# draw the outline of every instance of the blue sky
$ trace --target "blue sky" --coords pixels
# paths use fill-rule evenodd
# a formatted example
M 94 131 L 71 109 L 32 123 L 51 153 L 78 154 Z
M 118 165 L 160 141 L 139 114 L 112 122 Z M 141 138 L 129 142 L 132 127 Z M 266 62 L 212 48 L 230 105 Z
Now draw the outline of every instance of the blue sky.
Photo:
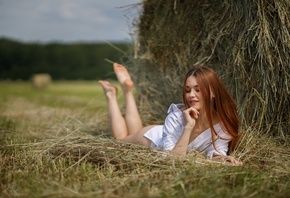
M 124 40 L 129 41 L 132 39 L 130 35 L 134 30 L 132 26 L 132 20 L 138 16 L 138 8 L 134 8 L 130 9 L 132 4 L 140 3 L 143 0 L 0 0 L 0 37 L 6 37 L 26 42 L 77 42 L 114 41 Z

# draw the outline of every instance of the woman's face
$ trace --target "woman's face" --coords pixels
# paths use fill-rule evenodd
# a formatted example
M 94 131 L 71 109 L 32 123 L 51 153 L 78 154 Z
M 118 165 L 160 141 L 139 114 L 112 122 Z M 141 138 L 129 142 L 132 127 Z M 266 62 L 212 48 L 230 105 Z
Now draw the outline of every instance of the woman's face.
M 200 88 L 197 82 L 196 77 L 192 76 L 189 76 L 186 81 L 184 89 L 185 89 L 185 101 L 189 107 L 193 107 L 199 111 L 200 110 L 203 108 L 203 98 L 200 91 Z

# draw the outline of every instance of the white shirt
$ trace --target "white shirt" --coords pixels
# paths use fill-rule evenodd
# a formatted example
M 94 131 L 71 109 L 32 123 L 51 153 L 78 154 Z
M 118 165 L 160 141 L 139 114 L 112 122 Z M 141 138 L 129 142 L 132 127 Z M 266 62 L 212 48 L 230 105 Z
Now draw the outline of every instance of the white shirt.
M 183 104 L 171 104 L 168 110 L 168 114 L 165 120 L 164 125 L 159 125 L 152 128 L 143 135 L 153 142 L 153 147 L 161 148 L 165 150 L 172 150 L 175 146 L 177 142 L 182 134 L 184 130 L 184 125 L 183 112 L 179 109 L 185 105 Z M 194 139 L 188 146 L 188 151 L 196 150 L 198 151 L 205 152 L 210 159 L 215 155 L 222 155 L 226 156 L 228 149 L 228 145 L 232 137 L 222 129 L 219 123 L 214 125 L 214 128 L 217 133 L 219 137 L 214 137 L 215 143 L 215 147 L 213 146 L 212 141 L 212 136 L 210 127 L 207 129 Z

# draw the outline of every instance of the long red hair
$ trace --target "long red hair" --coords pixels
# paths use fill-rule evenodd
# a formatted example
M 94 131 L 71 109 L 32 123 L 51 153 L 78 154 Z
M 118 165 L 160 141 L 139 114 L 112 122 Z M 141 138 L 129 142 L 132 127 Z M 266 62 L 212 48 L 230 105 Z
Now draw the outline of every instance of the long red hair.
M 204 99 L 205 105 L 205 110 L 207 118 L 209 122 L 212 134 L 212 141 L 215 148 L 214 140 L 215 141 L 214 137 L 218 135 L 214 128 L 214 115 L 221 123 L 221 127 L 232 137 L 229 144 L 229 148 L 228 152 L 233 151 L 237 144 L 239 137 L 238 133 L 239 127 L 239 120 L 235 103 L 233 99 L 228 90 L 219 78 L 217 74 L 210 68 L 202 64 L 197 65 L 186 74 L 184 81 L 184 88 L 186 81 L 189 76 L 195 76 L 201 90 L 200 91 Z M 185 88 L 183 90 L 183 99 L 184 103 L 188 108 L 188 104 L 186 104 L 185 95 Z

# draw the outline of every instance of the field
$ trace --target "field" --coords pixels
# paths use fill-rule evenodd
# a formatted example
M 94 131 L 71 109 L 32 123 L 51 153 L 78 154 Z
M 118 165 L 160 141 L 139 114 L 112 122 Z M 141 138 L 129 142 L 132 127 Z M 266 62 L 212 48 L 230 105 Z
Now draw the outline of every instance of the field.
M 289 142 L 278 138 L 271 138 L 250 127 L 245 128 L 244 136 L 233 156 L 243 161 L 243 166 L 239 167 L 231 166 L 223 162 L 208 160 L 200 153 L 192 153 L 183 158 L 163 157 L 162 151 L 154 150 L 140 146 L 122 143 L 111 138 L 109 129 L 104 96 L 100 87 L 95 81 L 70 81 L 54 82 L 47 90 L 35 90 L 26 82 L 0 82 L 0 197 L 248 197 L 290 197 L 290 155 Z M 120 94 L 119 101 L 123 108 L 124 101 Z

